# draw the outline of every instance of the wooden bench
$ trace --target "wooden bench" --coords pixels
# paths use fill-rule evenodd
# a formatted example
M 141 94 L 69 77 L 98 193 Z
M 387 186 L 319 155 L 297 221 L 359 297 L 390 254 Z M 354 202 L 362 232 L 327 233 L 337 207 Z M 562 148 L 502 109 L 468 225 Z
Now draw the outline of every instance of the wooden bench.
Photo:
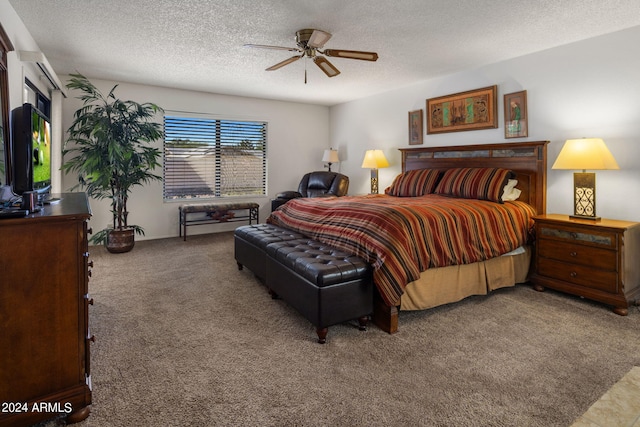
M 179 234 L 186 241 L 188 226 L 224 223 L 242 221 L 249 221 L 250 225 L 254 219 L 259 224 L 259 204 L 254 202 L 237 202 L 233 203 L 211 202 L 212 203 L 192 204 L 179 205 Z M 201 215 L 195 218 L 190 218 L 190 214 L 202 214 L 203 212 L 205 216 Z M 242 211 L 240 215 L 235 214 Z

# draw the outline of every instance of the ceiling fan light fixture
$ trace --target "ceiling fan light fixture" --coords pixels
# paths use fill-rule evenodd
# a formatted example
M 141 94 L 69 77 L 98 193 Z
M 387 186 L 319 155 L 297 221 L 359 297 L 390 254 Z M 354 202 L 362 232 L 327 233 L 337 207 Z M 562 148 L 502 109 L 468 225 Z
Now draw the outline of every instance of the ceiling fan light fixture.
M 315 57 L 313 60 L 316 65 L 329 77 L 333 77 L 339 75 L 340 71 L 324 57 Z

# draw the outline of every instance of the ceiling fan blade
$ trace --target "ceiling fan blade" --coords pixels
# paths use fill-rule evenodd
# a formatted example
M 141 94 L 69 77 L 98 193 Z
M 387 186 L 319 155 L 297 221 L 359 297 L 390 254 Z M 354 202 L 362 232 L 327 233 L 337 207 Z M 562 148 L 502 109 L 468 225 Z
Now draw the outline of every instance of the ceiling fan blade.
M 378 54 L 374 52 L 355 51 L 349 50 L 331 49 L 327 49 L 320 53 L 322 53 L 328 56 L 332 57 L 336 57 L 361 60 L 374 61 L 378 60 Z
M 313 31 L 308 41 L 307 46 L 314 48 L 322 48 L 326 43 L 332 36 L 332 34 L 321 30 L 313 30 Z
M 297 48 L 290 47 L 274 46 L 269 45 L 251 44 L 245 44 L 242 46 L 252 48 L 270 49 L 279 50 L 285 50 L 293 52 L 300 52 L 301 50 Z
M 340 71 L 324 57 L 317 56 L 313 60 L 316 65 L 329 77 L 333 77 L 339 75 Z
M 297 55 L 296 55 L 278 63 L 266 69 L 266 71 L 273 71 L 298 60 L 303 56 Z

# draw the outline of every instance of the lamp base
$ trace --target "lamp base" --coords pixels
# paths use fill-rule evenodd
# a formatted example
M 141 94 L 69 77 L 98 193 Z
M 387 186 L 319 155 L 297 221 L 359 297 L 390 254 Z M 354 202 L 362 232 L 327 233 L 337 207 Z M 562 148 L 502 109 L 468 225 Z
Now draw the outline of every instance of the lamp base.
M 376 168 L 372 168 L 371 171 L 371 194 L 379 194 L 378 183 L 378 169 Z
M 596 211 L 596 188 L 595 173 L 588 173 L 584 172 L 580 173 L 576 172 L 574 175 L 574 214 L 571 218 L 582 219 L 597 220 Z

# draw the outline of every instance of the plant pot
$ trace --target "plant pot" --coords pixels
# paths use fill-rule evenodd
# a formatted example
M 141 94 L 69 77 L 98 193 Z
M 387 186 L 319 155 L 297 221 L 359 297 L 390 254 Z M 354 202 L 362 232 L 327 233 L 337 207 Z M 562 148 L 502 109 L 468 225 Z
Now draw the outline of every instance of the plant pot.
M 135 242 L 135 233 L 134 229 L 130 228 L 129 229 L 117 230 L 110 230 L 107 235 L 107 239 L 105 245 L 107 250 L 112 253 L 123 253 L 131 251 L 133 249 Z

